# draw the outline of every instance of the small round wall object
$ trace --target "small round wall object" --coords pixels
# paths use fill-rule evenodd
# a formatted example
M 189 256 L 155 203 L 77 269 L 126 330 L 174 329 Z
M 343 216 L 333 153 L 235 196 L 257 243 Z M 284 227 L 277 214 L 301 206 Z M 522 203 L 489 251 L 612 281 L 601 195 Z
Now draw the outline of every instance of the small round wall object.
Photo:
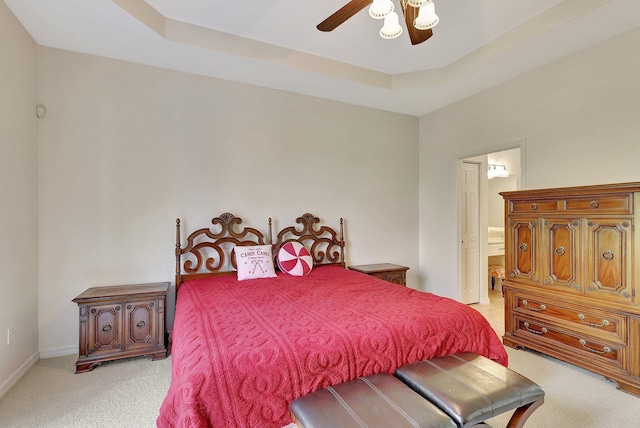
M 42 104 L 41 106 L 40 104 L 36 106 L 36 115 L 38 118 L 42 118 L 46 116 L 46 109 Z

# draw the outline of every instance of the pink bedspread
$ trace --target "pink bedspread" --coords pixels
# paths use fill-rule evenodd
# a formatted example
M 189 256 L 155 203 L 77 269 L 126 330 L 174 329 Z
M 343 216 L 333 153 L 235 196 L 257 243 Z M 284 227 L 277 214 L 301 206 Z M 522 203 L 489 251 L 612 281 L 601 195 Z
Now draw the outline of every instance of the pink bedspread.
M 288 406 L 294 398 L 324 387 L 378 372 L 391 372 L 404 364 L 460 351 L 470 351 L 507 365 L 507 353 L 487 321 L 475 310 L 455 301 L 390 283 L 338 267 L 326 266 L 314 269 L 307 277 L 293 277 L 279 273 L 277 278 L 258 279 L 239 282 L 232 276 L 197 279 L 183 284 L 179 292 L 173 336 L 171 385 L 157 420 L 158 427 L 243 427 L 278 428 L 291 423 Z

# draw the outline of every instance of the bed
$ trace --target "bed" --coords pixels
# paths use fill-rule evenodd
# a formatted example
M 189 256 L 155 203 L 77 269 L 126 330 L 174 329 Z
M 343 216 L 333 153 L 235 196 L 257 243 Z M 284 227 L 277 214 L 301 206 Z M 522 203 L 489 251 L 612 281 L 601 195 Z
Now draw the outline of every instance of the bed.
M 324 387 L 379 372 L 391 372 L 405 364 L 457 352 L 474 352 L 507 366 L 507 354 L 501 342 L 486 320 L 475 310 L 453 300 L 394 284 L 345 268 L 342 219 L 339 231 L 327 226 L 321 226 L 317 217 L 307 213 L 296 220 L 297 225 L 283 228 L 273 237 L 271 219 L 267 237 L 256 229 L 242 226 L 242 220 L 228 212 L 213 219 L 213 228 L 199 229 L 189 235 L 185 247 L 181 246 L 179 219 L 176 225 L 176 312 L 172 338 L 172 380 L 157 421 L 158 427 L 284 427 L 292 422 L 288 407 L 293 399 Z M 239 281 L 236 272 L 241 253 L 246 245 L 267 245 L 279 256 L 287 243 L 302 242 L 312 260 L 312 269 L 300 276 L 289 275 L 286 269 L 275 272 L 275 276 Z

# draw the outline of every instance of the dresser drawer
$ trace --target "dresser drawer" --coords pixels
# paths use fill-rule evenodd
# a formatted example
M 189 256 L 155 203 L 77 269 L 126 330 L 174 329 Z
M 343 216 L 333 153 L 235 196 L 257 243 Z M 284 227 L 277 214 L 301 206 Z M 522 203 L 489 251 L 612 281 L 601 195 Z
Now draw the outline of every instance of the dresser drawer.
M 596 196 L 580 198 L 552 199 L 539 199 L 513 200 L 509 201 L 509 213 L 532 213 L 539 212 L 552 213 L 556 212 L 572 214 L 579 213 L 588 215 L 593 213 L 612 214 L 633 214 L 633 194 L 619 194 L 621 195 L 601 196 L 603 197 Z
M 623 369 L 625 345 L 615 341 L 609 341 L 561 327 L 543 320 L 526 317 L 516 316 L 514 336 L 524 338 L 533 345 L 537 343 L 544 348 L 553 348 L 555 353 L 562 353 L 573 359 L 579 359 L 592 364 L 596 361 L 600 364 L 607 365 L 617 369 Z M 537 346 L 531 346 L 534 350 Z
M 533 213 L 542 211 L 547 212 L 554 212 L 558 211 L 558 201 L 554 200 L 546 200 L 543 199 L 539 200 L 514 200 L 509 202 L 509 213 Z
M 543 297 L 539 298 L 530 296 L 516 295 L 513 311 L 518 314 L 524 314 L 558 324 L 567 324 L 568 328 L 586 332 L 587 334 L 611 340 L 626 342 L 626 317 L 622 315 L 592 308 L 563 304 Z
M 631 194 L 625 194 L 621 195 L 618 195 L 602 197 L 595 196 L 587 198 L 566 199 L 566 211 L 579 212 L 588 214 L 595 213 L 618 214 L 632 214 L 633 210 L 633 199 Z

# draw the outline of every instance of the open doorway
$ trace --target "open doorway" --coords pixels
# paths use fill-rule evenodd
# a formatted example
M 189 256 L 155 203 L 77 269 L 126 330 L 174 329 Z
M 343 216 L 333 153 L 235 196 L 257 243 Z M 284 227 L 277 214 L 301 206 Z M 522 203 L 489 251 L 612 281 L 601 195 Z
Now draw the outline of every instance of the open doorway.
M 504 202 L 498 192 L 516 190 L 524 188 L 524 141 L 510 147 L 476 155 L 459 158 L 458 197 L 458 260 L 459 300 L 468 304 L 475 303 L 490 304 L 490 295 L 501 296 L 498 292 L 501 288 L 501 277 L 500 272 L 504 272 Z M 478 165 L 478 177 L 475 190 L 469 188 L 469 182 L 466 171 L 469 164 Z M 470 253 L 468 249 L 469 230 L 477 229 L 477 251 Z M 478 195 L 478 204 L 468 204 L 469 193 Z M 489 267 L 493 269 L 494 280 L 493 291 Z M 490 169 L 493 173 L 490 179 Z

